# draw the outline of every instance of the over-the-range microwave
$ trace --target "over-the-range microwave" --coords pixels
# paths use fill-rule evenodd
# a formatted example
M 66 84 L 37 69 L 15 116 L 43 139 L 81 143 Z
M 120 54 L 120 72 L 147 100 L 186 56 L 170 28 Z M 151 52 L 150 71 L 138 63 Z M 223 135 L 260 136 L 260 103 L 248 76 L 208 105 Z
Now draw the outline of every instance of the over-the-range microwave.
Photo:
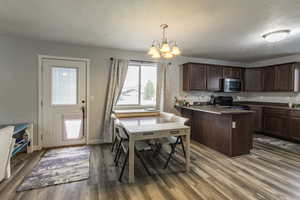
M 240 79 L 225 78 L 224 80 L 223 78 L 223 92 L 239 92 L 241 91 L 242 83 Z

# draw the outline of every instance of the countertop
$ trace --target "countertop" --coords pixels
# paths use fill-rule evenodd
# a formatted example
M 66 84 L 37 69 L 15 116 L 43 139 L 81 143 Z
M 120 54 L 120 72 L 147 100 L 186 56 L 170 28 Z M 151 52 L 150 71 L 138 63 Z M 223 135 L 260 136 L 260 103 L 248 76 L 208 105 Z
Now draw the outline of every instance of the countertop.
M 205 105 L 201 106 L 188 106 L 190 107 L 182 106 L 178 106 L 176 107 L 188 109 L 190 110 L 204 112 L 208 113 L 221 115 L 222 114 L 239 114 L 254 113 L 254 111 L 246 110 L 242 110 L 234 108 L 231 108 L 227 106 L 218 106 L 208 105 Z
M 268 108 L 278 109 L 282 109 L 292 111 L 300 111 L 300 107 L 294 108 L 296 107 L 291 108 L 287 106 L 289 105 L 286 103 L 278 103 L 262 102 L 258 102 L 246 101 L 243 101 L 239 102 L 234 102 L 235 105 L 239 105 L 256 106 Z

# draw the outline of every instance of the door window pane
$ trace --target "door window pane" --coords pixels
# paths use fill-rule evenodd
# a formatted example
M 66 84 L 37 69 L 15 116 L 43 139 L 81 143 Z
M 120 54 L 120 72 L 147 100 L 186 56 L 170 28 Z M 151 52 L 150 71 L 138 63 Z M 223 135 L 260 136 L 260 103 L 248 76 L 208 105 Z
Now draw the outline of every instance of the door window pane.
M 151 105 L 155 105 L 156 103 L 156 96 L 157 72 L 157 67 L 155 66 L 141 66 L 141 105 L 147 105 L 145 106 Z
M 118 101 L 118 105 L 138 105 L 139 103 L 139 67 L 137 66 L 129 66 L 125 82 L 120 96 Z
M 52 70 L 52 94 L 51 92 L 52 98 L 52 105 L 73 105 L 77 104 L 77 69 L 73 68 L 53 67 Z

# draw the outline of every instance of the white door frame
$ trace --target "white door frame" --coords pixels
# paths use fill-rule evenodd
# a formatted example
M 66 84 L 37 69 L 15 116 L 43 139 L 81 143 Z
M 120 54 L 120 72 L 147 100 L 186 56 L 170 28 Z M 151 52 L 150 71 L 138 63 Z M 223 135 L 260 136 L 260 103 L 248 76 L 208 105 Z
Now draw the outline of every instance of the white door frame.
M 89 138 L 90 112 L 90 63 L 90 59 L 84 58 L 61 57 L 55 56 L 41 55 L 38 55 L 38 106 L 38 122 L 37 126 L 38 144 L 38 149 L 41 149 L 43 146 L 42 136 L 43 134 L 41 127 L 42 119 L 42 93 L 43 95 L 42 86 L 42 60 L 45 59 L 63 60 L 70 61 L 80 61 L 85 62 L 86 66 L 86 105 L 87 109 L 86 122 L 86 144 L 89 144 Z

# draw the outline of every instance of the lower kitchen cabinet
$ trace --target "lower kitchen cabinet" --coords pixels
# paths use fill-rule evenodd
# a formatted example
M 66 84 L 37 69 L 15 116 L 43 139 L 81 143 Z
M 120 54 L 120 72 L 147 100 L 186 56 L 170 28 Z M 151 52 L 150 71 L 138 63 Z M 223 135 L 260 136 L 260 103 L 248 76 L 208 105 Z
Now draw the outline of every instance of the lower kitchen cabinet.
M 292 111 L 290 112 L 289 121 L 289 137 L 293 139 L 294 140 L 300 141 L 300 111 Z
M 251 111 L 254 111 L 254 130 L 258 132 L 261 132 L 262 130 L 262 122 L 263 110 L 262 106 L 250 105 L 252 106 L 249 106 Z
M 263 114 L 263 132 L 273 135 L 285 138 L 288 138 L 288 110 L 274 109 L 266 108 L 268 109 L 264 109 Z

